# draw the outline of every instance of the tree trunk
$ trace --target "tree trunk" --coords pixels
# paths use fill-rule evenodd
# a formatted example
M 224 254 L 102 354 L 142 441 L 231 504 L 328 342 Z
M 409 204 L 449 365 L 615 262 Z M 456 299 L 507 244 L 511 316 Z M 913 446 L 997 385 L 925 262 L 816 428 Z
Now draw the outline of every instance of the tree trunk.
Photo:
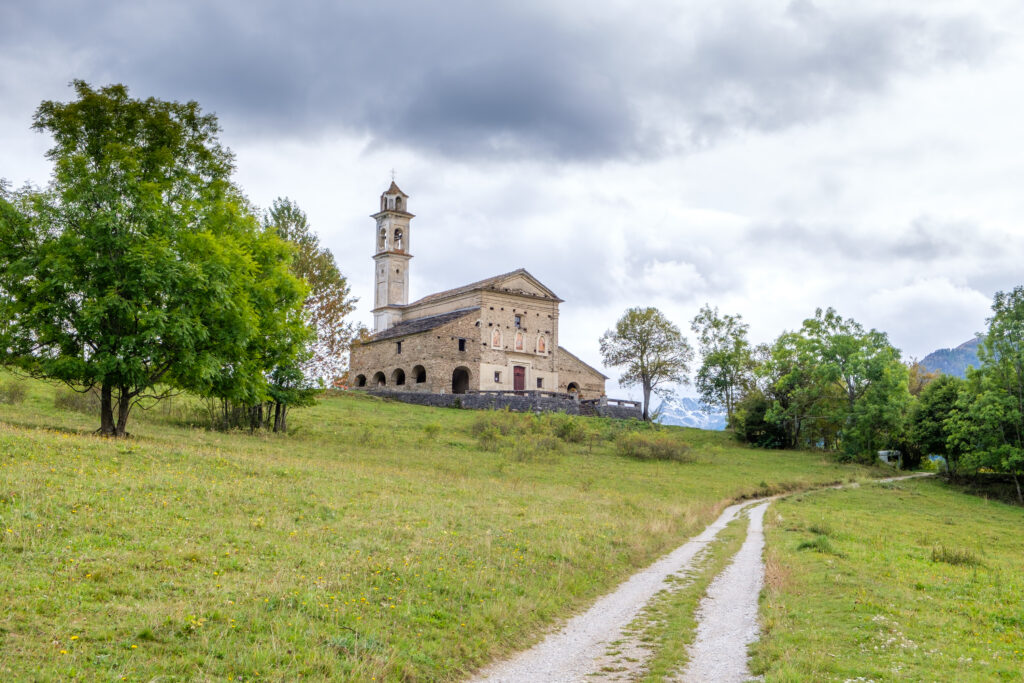
M 250 408 L 250 434 L 261 426 L 263 418 L 262 416 L 263 412 L 263 404 L 259 403 Z
M 275 432 L 286 433 L 287 429 L 287 404 L 277 403 L 275 405 L 275 415 L 273 431 Z
M 1016 486 L 1017 495 L 1019 503 L 1024 504 L 1024 494 L 1023 496 L 1018 474 L 1014 473 L 1013 476 L 1014 482 Z
M 119 387 L 118 414 L 115 435 L 119 437 L 127 436 L 126 425 L 130 409 L 131 401 L 126 387 Z
M 101 387 L 101 405 L 100 409 L 101 415 L 101 421 L 100 434 L 106 436 L 113 436 L 115 431 L 112 408 L 112 387 L 107 383 L 103 383 Z
M 649 405 L 650 401 L 651 389 L 650 385 L 644 382 L 643 389 L 643 421 L 649 421 Z

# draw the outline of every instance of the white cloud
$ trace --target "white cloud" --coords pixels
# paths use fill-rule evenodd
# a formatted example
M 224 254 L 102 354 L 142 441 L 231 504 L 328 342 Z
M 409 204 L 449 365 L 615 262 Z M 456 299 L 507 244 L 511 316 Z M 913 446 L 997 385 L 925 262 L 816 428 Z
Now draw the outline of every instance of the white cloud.
M 440 29 L 382 51 L 378 32 L 367 29 L 342 48 L 319 40 L 338 25 L 300 13 L 280 27 L 265 22 L 269 6 L 258 6 L 238 25 L 224 9 L 198 27 L 195 12 L 162 10 L 161 17 L 193 42 L 145 44 L 155 22 L 142 4 L 126 19 L 110 11 L 84 17 L 40 4 L 46 16 L 33 18 L 31 5 L 0 9 L 0 178 L 46 182 L 48 139 L 30 130 L 32 112 L 42 99 L 69 97 L 68 79 L 128 80 L 134 95 L 198 100 L 222 118 L 225 142 L 237 152 L 239 183 L 258 205 L 287 194 L 304 208 L 361 299 L 358 316 L 370 322 L 372 213 L 393 167 L 412 202 L 413 297 L 524 266 L 562 296 L 562 344 L 597 365 L 597 338 L 631 305 L 659 305 L 683 330 L 704 301 L 747 319 L 754 341 L 768 341 L 825 305 L 885 331 L 910 356 L 964 341 L 982 325 L 992 293 L 1021 284 L 1023 251 L 1024 103 L 1024 12 L 1015 2 L 870 2 L 848 5 L 770 2 L 647 5 L 639 12 L 634 3 L 536 3 L 503 8 L 515 20 L 505 36 L 478 29 L 472 14 L 434 13 Z M 421 87 L 412 99 L 400 77 L 380 90 L 379 81 L 412 73 Z M 92 41 L 78 22 L 113 22 Z M 194 51 L 190 59 L 174 62 L 168 44 Z M 366 9 L 352 25 L 373 27 L 374 10 Z M 527 60 L 516 39 L 533 36 Z M 502 143 L 474 151 L 474 138 Z M 205 70 L 184 68 L 214 54 Z M 990 44 L 978 46 L 978 31 L 990 33 Z M 132 24 L 139 32 L 107 33 Z M 557 86 L 579 76 L 572 89 Z

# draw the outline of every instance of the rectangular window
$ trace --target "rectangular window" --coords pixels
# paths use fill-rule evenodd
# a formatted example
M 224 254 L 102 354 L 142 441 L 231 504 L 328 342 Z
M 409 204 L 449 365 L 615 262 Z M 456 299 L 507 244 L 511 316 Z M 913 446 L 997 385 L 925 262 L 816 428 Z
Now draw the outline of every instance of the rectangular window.
M 499 384 L 501 383 L 501 375 L 500 371 L 495 371 L 494 374 L 494 383 Z
M 396 342 L 396 353 L 401 355 L 402 351 L 402 343 L 403 342 L 400 341 Z
M 461 337 L 458 341 L 458 350 L 461 351 L 465 351 L 466 349 L 466 339 L 462 338 Z
M 520 315 L 515 315 L 514 320 L 514 324 L 515 328 L 520 328 L 522 320 Z
M 539 389 L 543 388 L 543 379 L 542 377 L 538 377 L 536 381 L 537 388 Z

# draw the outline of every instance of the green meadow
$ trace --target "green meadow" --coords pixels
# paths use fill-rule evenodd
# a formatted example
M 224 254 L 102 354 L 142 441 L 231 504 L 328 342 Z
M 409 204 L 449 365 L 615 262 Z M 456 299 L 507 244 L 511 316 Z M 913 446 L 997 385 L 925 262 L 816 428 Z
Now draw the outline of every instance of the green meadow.
M 767 513 L 766 589 L 762 595 L 763 640 L 754 646 L 753 672 L 768 681 L 834 680 L 839 681 L 1021 681 L 1024 674 L 1024 508 L 961 493 L 937 479 L 918 479 L 797 495 L 774 503 Z
M 288 436 L 207 431 L 200 404 L 180 397 L 132 416 L 127 440 L 93 437 L 97 416 L 55 407 L 55 386 L 1 377 L 6 387 L 21 386 L 0 409 L 0 678 L 7 680 L 294 680 L 298 679 L 443 680 L 461 679 L 489 661 L 533 644 L 549 628 L 698 531 L 735 499 L 878 475 L 813 453 L 764 451 L 741 447 L 724 434 L 674 428 L 658 429 L 657 439 L 678 442 L 680 461 L 639 460 L 619 454 L 625 431 L 646 435 L 649 426 L 596 419 L 487 413 L 409 406 L 351 393 L 328 398 L 293 414 Z

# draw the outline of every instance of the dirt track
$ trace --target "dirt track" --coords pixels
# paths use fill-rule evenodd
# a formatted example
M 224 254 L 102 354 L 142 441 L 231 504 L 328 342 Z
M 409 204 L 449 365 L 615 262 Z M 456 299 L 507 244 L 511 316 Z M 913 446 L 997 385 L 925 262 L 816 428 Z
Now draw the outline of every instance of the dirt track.
M 695 641 L 689 649 L 689 662 L 682 674 L 682 681 L 742 681 L 748 679 L 747 646 L 758 637 L 758 598 L 763 582 L 763 517 L 772 498 L 763 498 L 730 506 L 700 534 L 682 546 L 631 577 L 611 593 L 601 598 L 587 611 L 573 618 L 534 647 L 482 671 L 474 681 L 517 683 L 553 683 L 628 679 L 642 670 L 643 661 L 634 662 L 632 671 L 609 672 L 601 669 L 608 661 L 607 653 L 612 642 L 629 639 L 623 631 L 659 591 L 669 587 L 668 578 L 692 567 L 695 558 L 727 524 L 749 507 L 750 521 L 746 541 L 729 566 L 712 583 L 698 610 L 698 625 Z M 873 481 L 884 482 L 930 475 L 916 474 Z

